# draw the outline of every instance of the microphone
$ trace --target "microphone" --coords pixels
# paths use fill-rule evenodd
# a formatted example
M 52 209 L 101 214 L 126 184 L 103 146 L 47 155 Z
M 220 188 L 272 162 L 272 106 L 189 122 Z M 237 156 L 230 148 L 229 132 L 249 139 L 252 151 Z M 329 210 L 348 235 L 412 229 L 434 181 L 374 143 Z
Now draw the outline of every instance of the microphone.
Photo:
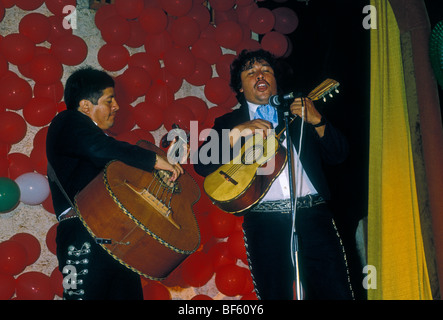
M 294 99 L 302 96 L 302 94 L 298 92 L 290 92 L 290 93 L 278 95 L 274 95 L 269 98 L 269 104 L 275 108 L 278 108 L 285 104 L 285 102 L 290 101 L 292 102 Z

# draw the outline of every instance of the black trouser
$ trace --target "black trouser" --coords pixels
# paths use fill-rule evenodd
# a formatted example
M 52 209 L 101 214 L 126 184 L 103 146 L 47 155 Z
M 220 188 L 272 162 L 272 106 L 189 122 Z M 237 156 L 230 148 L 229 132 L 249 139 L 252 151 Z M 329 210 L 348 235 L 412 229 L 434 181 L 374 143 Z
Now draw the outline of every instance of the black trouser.
M 64 299 L 71 300 L 81 299 L 86 300 L 139 300 L 143 299 L 143 295 L 140 276 L 120 263 L 107 253 L 100 245 L 96 244 L 86 229 L 78 218 L 72 218 L 60 222 L 57 229 L 57 235 L 56 239 L 57 247 L 57 255 L 60 271 L 65 270 L 64 277 Z M 73 272 L 77 273 L 76 277 Z
M 349 279 L 345 253 L 339 236 L 334 224 L 331 213 L 326 204 L 321 204 L 308 209 L 298 209 L 296 215 L 296 227 L 299 247 L 299 272 L 305 300 L 320 299 L 353 299 L 353 294 Z M 247 253 L 257 295 L 259 299 L 268 300 L 294 300 L 294 269 L 291 256 L 291 245 L 292 215 L 287 213 L 265 212 L 251 212 L 245 215 L 243 226 Z

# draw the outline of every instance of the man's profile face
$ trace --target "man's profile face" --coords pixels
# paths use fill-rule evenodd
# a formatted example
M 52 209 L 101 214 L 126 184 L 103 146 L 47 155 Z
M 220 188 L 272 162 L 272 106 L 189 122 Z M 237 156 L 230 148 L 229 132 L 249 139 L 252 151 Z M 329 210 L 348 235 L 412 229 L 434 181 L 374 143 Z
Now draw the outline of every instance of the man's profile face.
M 115 99 L 114 87 L 109 87 L 105 89 L 104 88 L 102 96 L 98 100 L 97 104 L 92 104 L 87 114 L 102 130 L 106 130 L 111 128 L 114 124 L 116 112 L 120 109 Z
M 268 104 L 270 96 L 277 94 L 277 83 L 274 74 L 273 68 L 264 60 L 256 61 L 252 64 L 250 63 L 246 65 L 245 70 L 241 72 L 241 79 L 242 87 L 240 88 L 240 92 L 244 93 L 246 100 L 257 105 Z

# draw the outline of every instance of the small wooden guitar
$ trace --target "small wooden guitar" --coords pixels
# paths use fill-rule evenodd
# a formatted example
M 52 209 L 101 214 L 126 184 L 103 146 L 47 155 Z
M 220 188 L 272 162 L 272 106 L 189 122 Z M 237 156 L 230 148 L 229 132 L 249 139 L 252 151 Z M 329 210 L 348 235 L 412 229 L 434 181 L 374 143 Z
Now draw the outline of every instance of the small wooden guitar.
M 221 166 L 215 171 L 206 177 L 204 181 L 204 190 L 214 204 L 224 211 L 232 214 L 239 215 L 260 201 L 266 194 L 273 182 L 283 170 L 287 162 L 287 150 L 277 142 L 284 129 L 278 134 L 272 134 L 263 139 L 262 134 L 256 134 L 249 136 L 239 151 L 233 153 L 237 155 L 230 162 Z M 313 101 L 321 99 L 326 99 L 327 94 L 332 97 L 332 91 L 338 92 L 339 83 L 331 79 L 326 79 L 306 96 Z

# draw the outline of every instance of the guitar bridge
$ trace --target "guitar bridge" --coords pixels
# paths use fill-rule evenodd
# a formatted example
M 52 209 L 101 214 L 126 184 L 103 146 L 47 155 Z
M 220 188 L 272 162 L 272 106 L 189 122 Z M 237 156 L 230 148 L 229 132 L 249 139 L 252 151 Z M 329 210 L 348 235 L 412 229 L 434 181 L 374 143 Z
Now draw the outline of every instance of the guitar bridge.
M 233 179 L 233 178 L 223 171 L 222 170 L 219 172 L 225 179 L 225 180 L 230 182 L 235 185 L 239 184 L 238 183 L 237 181 Z
M 124 184 L 127 186 L 141 197 L 150 205 L 154 208 L 156 209 L 156 211 L 164 217 L 173 225 L 178 229 L 182 228 L 173 220 L 172 215 L 172 210 L 168 207 L 161 201 L 158 199 L 146 189 L 141 189 L 129 184 L 125 179 Z

